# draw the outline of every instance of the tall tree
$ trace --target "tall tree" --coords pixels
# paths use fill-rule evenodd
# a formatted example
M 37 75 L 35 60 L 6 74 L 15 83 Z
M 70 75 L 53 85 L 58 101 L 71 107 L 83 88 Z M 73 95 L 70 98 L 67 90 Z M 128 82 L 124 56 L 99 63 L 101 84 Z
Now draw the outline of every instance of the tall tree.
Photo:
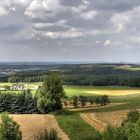
M 38 98 L 37 105 L 39 110 L 43 113 L 47 113 L 51 111 L 60 111 L 62 108 L 62 101 L 61 101 L 64 96 L 64 92 L 62 84 L 60 78 L 55 74 L 53 74 L 49 76 L 44 80 L 42 87 L 38 90 L 37 95 L 37 100 Z

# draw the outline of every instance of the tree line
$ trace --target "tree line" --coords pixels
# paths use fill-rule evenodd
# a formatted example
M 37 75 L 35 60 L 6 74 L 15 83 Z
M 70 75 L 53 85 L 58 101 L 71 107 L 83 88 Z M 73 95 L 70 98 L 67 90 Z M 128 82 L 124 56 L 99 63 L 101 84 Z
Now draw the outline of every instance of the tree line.
M 104 106 L 108 104 L 110 104 L 110 100 L 108 96 L 107 95 L 103 95 L 101 96 L 95 96 L 97 97 L 93 96 L 74 96 L 70 98 L 69 99 L 66 95 L 63 99 L 63 102 L 65 107 L 67 108 L 71 107 L 69 108 L 73 107 L 76 108 L 81 107 L 83 108 L 84 107 L 89 103 L 91 105 L 96 104 L 98 106 Z
M 44 70 L 33 71 L 23 72 L 18 72 L 14 74 L 6 75 L 1 75 L 0 78 L 0 82 L 9 82 L 13 83 L 24 82 L 39 82 L 44 80 L 44 78 L 49 76 L 50 74 L 55 72 L 56 73 L 60 76 L 62 80 L 62 84 L 67 85 L 84 85 L 89 86 L 87 85 L 94 86 L 110 86 L 114 85 L 121 86 L 140 87 L 140 71 L 124 69 L 119 69 L 116 67 L 124 66 L 120 64 L 120 65 L 98 64 L 80 65 L 81 64 L 77 65 L 62 65 L 51 67 L 49 66 L 48 65 L 48 69 Z M 137 66 L 132 66 L 135 67 Z M 51 68 L 50 70 L 49 67 Z

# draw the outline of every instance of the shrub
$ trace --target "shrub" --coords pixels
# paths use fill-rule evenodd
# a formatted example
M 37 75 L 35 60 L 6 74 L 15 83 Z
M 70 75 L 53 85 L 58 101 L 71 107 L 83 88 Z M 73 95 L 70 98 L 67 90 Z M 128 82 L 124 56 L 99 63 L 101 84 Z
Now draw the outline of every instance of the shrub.
M 135 109 L 131 111 L 127 114 L 127 121 L 130 123 L 136 123 L 140 116 L 139 111 Z
M 102 136 L 102 140 L 128 140 L 128 138 L 123 128 L 121 127 L 114 127 L 110 125 L 109 125 L 107 129 L 108 130 L 104 132 Z
M 13 119 L 9 117 L 7 113 L 3 113 L 1 116 L 2 122 L 0 125 L 0 139 L 3 140 L 21 140 L 22 138 L 22 134 L 20 130 L 19 131 L 19 126 Z
M 138 120 L 140 116 L 139 111 L 135 109 L 133 110 L 131 110 L 131 111 L 127 113 L 127 118 L 123 120 L 122 125 L 123 126 L 129 123 L 136 123 Z
M 49 131 L 46 130 L 38 136 L 36 140 L 61 140 L 58 136 L 57 131 L 54 129 L 52 129 Z

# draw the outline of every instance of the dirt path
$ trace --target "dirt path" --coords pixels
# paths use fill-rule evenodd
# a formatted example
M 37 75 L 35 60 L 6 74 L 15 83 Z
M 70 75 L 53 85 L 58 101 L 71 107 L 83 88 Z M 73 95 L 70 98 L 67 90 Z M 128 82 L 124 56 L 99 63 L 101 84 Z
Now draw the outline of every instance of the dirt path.
M 126 102 L 124 103 L 112 103 L 108 105 L 104 106 L 98 106 L 94 104 L 95 105 L 89 105 L 83 108 L 75 108 L 77 109 L 73 108 L 69 109 L 71 111 L 80 111 L 94 109 L 104 108 L 116 106 L 124 104 L 128 104 Z
M 89 124 L 94 127 L 99 131 L 101 132 L 106 130 L 108 124 L 110 124 L 114 126 L 120 126 L 123 120 L 126 117 L 127 113 L 131 110 L 123 110 L 121 111 L 106 112 L 100 113 L 80 113 L 81 118 L 83 119 Z
M 68 136 L 67 136 L 59 126 L 54 116 L 55 115 L 44 115 L 33 114 L 29 115 L 10 115 L 20 126 L 21 132 L 22 130 L 23 140 L 35 140 L 35 137 L 40 133 L 38 132 L 42 132 L 42 131 L 47 128 L 49 130 L 52 128 L 56 129 L 58 133 L 58 136 L 64 140 L 69 140 Z

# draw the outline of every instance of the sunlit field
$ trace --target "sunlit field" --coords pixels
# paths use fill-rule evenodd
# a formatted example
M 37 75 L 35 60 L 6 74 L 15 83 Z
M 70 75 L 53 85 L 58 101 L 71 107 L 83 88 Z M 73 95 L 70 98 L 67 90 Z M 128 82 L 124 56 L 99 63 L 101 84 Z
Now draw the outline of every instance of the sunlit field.
M 140 95 L 140 88 L 136 88 L 124 87 L 116 87 L 114 86 L 110 87 L 112 86 L 106 87 L 90 87 L 86 86 L 88 87 L 84 86 L 69 86 L 71 87 L 65 86 L 64 88 L 67 96 L 71 97 L 72 96 L 77 95 L 77 96 L 81 95 L 85 96 L 100 95 L 106 95 L 104 94 L 111 96 L 119 96 L 134 95 Z
M 103 95 L 107 94 L 105 95 L 112 96 L 119 96 L 140 95 L 140 88 L 129 87 L 115 86 L 64 86 L 64 90 L 66 94 L 68 97 L 77 96 L 83 95 L 84 96 Z M 37 87 L 42 85 L 42 82 L 36 82 L 34 83 L 17 83 L 19 84 L 23 84 L 27 89 L 31 89 L 32 91 L 32 93 L 34 93 L 37 91 L 34 89 L 37 85 Z M 10 86 L 14 84 L 12 83 L 0 83 L 0 87 L 6 86 Z M 14 91 L 8 90 L 6 91 L 2 91 L 5 92 L 15 92 L 17 93 L 21 91 Z

